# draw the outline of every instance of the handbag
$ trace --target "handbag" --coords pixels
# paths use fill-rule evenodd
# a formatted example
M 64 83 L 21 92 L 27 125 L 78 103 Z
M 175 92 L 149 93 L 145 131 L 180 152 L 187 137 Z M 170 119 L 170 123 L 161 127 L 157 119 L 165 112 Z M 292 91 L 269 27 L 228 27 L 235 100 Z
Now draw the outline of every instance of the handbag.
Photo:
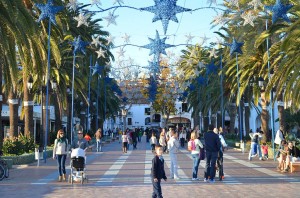
M 199 157 L 200 160 L 204 160 L 205 158 L 205 152 L 204 148 L 200 148 Z

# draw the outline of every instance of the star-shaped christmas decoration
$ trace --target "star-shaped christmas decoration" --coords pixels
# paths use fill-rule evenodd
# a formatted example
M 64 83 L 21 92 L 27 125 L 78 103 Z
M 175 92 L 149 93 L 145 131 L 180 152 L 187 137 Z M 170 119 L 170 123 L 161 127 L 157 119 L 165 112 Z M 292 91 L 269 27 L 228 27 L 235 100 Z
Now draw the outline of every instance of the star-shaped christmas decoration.
M 193 41 L 191 40 L 195 37 L 190 34 L 192 33 L 187 34 L 189 35 L 185 35 L 186 39 L 186 43 L 189 43 Z
M 216 48 L 212 48 L 209 52 L 210 55 L 208 56 L 211 58 L 217 58 L 217 55 L 215 49 Z
M 157 30 L 156 33 L 156 37 L 155 39 L 147 38 L 149 39 L 151 43 L 144 46 L 143 47 L 151 50 L 149 55 L 155 54 L 154 55 L 157 57 L 159 57 L 160 54 L 164 54 L 167 55 L 165 49 L 171 47 L 173 47 L 173 45 L 165 44 L 166 37 L 162 39 L 160 39 L 158 32 Z
M 130 36 L 125 33 L 124 36 L 120 37 L 123 38 L 125 43 L 129 43 L 130 41 Z
M 118 4 L 120 4 L 118 5 L 124 4 L 123 0 L 114 0 L 114 1 L 113 5 Z
M 69 0 L 69 3 L 65 6 L 74 11 L 76 11 L 78 4 L 79 4 L 77 0 Z
M 223 44 L 230 47 L 230 54 L 231 56 L 234 52 L 242 54 L 241 46 L 242 47 L 244 43 L 245 42 L 238 42 L 234 39 L 236 38 L 233 38 L 233 42 L 230 44 L 226 43 L 228 44 Z
M 213 61 L 212 61 L 207 65 L 206 74 L 211 74 L 212 73 L 217 74 L 217 69 L 218 69 L 216 65 L 215 65 Z
M 161 19 L 164 31 L 164 34 L 167 34 L 166 33 L 170 19 L 171 20 L 177 23 L 178 23 L 178 18 L 177 20 L 176 14 L 183 12 L 191 11 L 191 9 L 184 8 L 176 5 L 177 0 L 154 0 L 155 4 L 156 5 L 152 6 L 143 8 L 140 9 L 156 14 L 155 15 L 152 21 L 153 22 L 155 22 Z
M 293 6 L 294 5 L 290 4 L 283 5 L 280 0 L 276 0 L 276 3 L 274 5 L 270 6 L 265 6 L 265 10 L 266 9 L 272 12 L 272 22 L 273 24 L 280 18 L 287 22 L 290 22 L 290 20 L 287 15 L 287 11 L 293 7 Z
M 74 47 L 73 52 L 74 56 L 78 51 L 80 51 L 84 54 L 86 54 L 85 49 L 87 45 L 88 47 L 89 43 L 90 42 L 86 42 L 81 40 L 81 36 L 77 36 L 79 37 L 75 38 L 73 42 L 71 42 L 72 46 Z
M 120 15 L 115 15 L 111 12 L 110 11 L 107 17 L 102 17 L 108 22 L 107 26 L 109 26 L 111 24 L 117 25 L 116 20 L 116 18 Z
M 99 74 L 97 75 L 101 75 L 104 69 L 104 67 L 99 65 L 97 61 L 95 65 L 96 66 L 90 66 L 90 67 L 93 71 L 92 75 Z
M 102 50 L 101 46 L 97 52 L 96 50 L 97 56 L 98 59 L 102 57 L 105 58 L 105 52 L 107 51 Z
M 228 3 L 229 6 L 234 6 L 239 7 L 239 0 L 229 0 Z
M 259 8 L 257 7 L 262 7 L 263 5 L 261 2 L 261 0 L 253 0 L 247 4 L 254 7 L 254 10 L 257 10 Z
M 39 17 L 38 22 L 39 22 L 46 18 L 50 18 L 49 19 L 52 23 L 56 25 L 56 21 L 55 16 L 59 11 L 63 10 L 64 7 L 62 6 L 53 6 L 53 0 L 48 0 L 47 4 L 34 4 L 41 12 L 40 16 Z
M 210 6 L 213 4 L 217 5 L 217 0 L 207 0 L 207 2 L 209 5 Z
M 114 37 L 111 35 L 110 34 L 107 38 L 107 45 L 109 45 L 109 44 L 114 42 L 115 37 Z
M 99 0 L 91 0 L 91 5 L 97 5 L 95 4 L 102 5 L 101 1 Z
M 118 58 L 123 57 L 124 57 L 125 52 L 124 48 L 120 48 L 120 50 L 116 52 L 118 54 Z
M 73 18 L 78 22 L 77 27 L 81 27 L 79 26 L 84 25 L 88 27 L 89 25 L 87 21 L 90 16 L 89 15 L 85 15 L 81 13 L 77 16 Z
M 213 23 L 217 25 L 221 24 L 222 26 L 224 24 L 229 20 L 221 14 L 218 15 L 213 18 Z
M 101 43 L 99 39 L 100 39 L 100 35 L 96 36 L 98 37 L 92 37 L 92 40 L 91 45 L 94 45 L 96 47 L 100 46 Z
M 201 45 L 205 44 L 210 38 L 206 37 L 205 33 L 203 37 L 199 37 L 202 39 L 202 44 Z
M 254 27 L 254 23 L 253 22 L 256 18 L 256 16 L 254 16 L 252 11 L 247 11 L 249 12 L 243 12 L 245 13 L 241 14 L 241 16 L 244 20 L 243 26 L 248 25 L 246 24 L 250 24 L 253 28 Z

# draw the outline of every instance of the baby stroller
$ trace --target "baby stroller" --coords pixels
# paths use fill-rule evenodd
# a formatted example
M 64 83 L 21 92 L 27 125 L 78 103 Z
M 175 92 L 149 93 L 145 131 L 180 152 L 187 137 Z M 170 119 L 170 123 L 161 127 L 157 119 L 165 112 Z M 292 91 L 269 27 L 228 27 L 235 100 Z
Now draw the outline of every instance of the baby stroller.
M 85 173 L 86 169 L 85 162 L 86 161 L 85 152 L 84 150 L 80 148 L 75 148 L 77 149 L 73 149 L 71 153 L 71 157 L 70 166 L 71 172 L 68 179 L 68 182 L 72 184 L 75 182 L 73 181 L 78 182 L 78 180 L 82 184 L 84 183 L 84 179 L 88 184 L 88 179 Z

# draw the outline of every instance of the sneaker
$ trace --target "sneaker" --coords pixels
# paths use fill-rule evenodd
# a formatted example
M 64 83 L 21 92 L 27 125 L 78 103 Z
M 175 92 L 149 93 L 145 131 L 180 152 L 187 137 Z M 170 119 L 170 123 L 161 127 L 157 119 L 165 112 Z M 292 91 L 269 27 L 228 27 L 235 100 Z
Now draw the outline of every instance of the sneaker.
M 259 160 L 264 161 L 266 160 L 263 158 L 259 158 Z
M 174 180 L 180 180 L 180 178 L 178 177 L 174 177 Z
M 192 181 L 196 181 L 198 179 L 196 178 L 192 178 Z
M 215 180 L 214 179 L 210 179 L 209 182 L 210 183 L 215 183 Z
M 208 182 L 208 179 L 204 178 L 204 182 Z

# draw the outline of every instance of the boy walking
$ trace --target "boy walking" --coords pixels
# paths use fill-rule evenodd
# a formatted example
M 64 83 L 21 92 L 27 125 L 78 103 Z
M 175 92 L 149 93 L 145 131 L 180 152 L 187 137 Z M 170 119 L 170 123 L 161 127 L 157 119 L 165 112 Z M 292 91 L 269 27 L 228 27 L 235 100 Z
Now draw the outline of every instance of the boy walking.
M 163 179 L 167 182 L 167 178 L 165 174 L 164 167 L 164 160 L 162 156 L 163 150 L 161 146 L 156 144 L 155 149 L 156 154 L 152 161 L 151 175 L 152 179 L 153 189 L 152 198 L 162 198 L 161 181 L 161 179 Z

